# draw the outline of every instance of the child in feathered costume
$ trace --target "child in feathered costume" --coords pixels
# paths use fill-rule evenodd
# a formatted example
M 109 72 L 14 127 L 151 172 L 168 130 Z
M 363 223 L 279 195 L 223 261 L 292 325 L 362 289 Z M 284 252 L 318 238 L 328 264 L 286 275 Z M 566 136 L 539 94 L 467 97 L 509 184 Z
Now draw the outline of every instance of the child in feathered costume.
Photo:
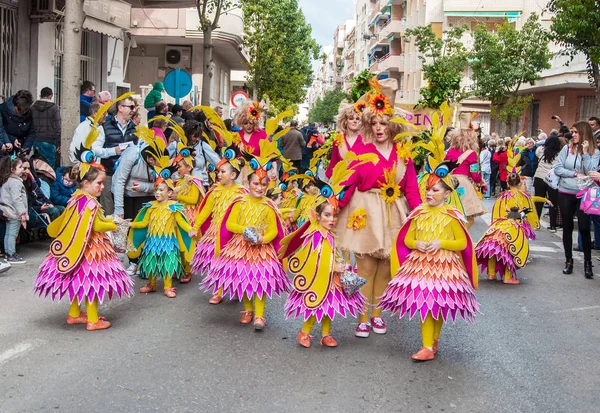
M 222 219 L 226 211 L 236 197 L 247 193 L 247 189 L 235 182 L 244 164 L 243 159 L 240 159 L 241 154 L 234 140 L 234 135 L 229 132 L 216 113 L 211 108 L 203 107 L 213 126 L 224 140 L 225 144 L 221 151 L 222 158 L 217 165 L 208 164 L 209 173 L 216 173 L 218 182 L 211 187 L 200 206 L 200 212 L 197 216 L 192 234 L 194 237 L 201 236 L 197 243 L 196 250 L 192 262 L 192 274 L 208 275 L 214 258 L 216 241 Z M 221 291 L 217 291 L 208 302 L 212 304 L 219 304 L 223 300 Z
M 428 160 L 431 173 L 428 178 L 426 202 L 417 208 L 411 213 L 401 229 L 395 241 L 391 257 L 391 269 L 393 277 L 381 298 L 379 307 L 394 314 L 398 312 L 400 319 L 407 314 L 411 318 L 418 314 L 421 323 L 422 345 L 420 350 L 411 357 L 416 361 L 433 360 L 438 349 L 439 339 L 443 323 L 450 320 L 454 322 L 459 315 L 468 322 L 473 322 L 478 306 L 474 293 L 478 283 L 478 276 L 472 241 L 465 226 L 465 220 L 461 212 L 446 203 L 446 199 L 457 185 L 450 176 L 451 169 L 454 165 L 448 162 L 438 163 L 432 156 Z
M 170 118 L 162 116 L 158 116 L 153 119 L 163 119 L 169 122 L 171 131 L 177 134 L 179 138 L 176 145 L 176 155 L 173 160 L 173 165 L 177 167 L 177 172 L 179 177 L 175 183 L 175 190 L 172 194 L 174 200 L 182 204 L 184 208 L 184 214 L 188 220 L 189 224 L 193 226 L 195 223 L 196 217 L 199 213 L 201 204 L 206 194 L 204 187 L 204 182 L 198 177 L 191 175 L 196 165 L 193 153 L 193 148 L 188 145 L 186 134 L 181 127 Z M 182 254 L 185 275 L 179 279 L 180 283 L 189 283 L 192 278 L 192 267 L 190 262 L 185 258 L 188 254 Z M 196 243 L 194 239 L 191 245 L 189 257 L 193 257 L 196 249 Z
M 521 155 L 519 151 L 515 150 L 509 145 L 507 152 L 508 156 L 508 164 L 506 168 L 508 172 L 507 182 L 508 186 L 508 190 L 502 192 L 493 207 L 492 214 L 492 222 L 500 218 L 504 218 L 515 206 L 519 212 L 524 209 L 528 210 L 526 217 L 531 227 L 535 230 L 539 229 L 540 225 L 535 206 L 535 202 L 550 202 L 545 198 L 530 195 L 523 187 L 520 175 L 521 167 L 519 166 Z
M 354 171 L 348 168 L 351 158 L 356 160 L 356 156 L 349 152 L 345 161 L 338 162 L 332 171 L 330 184 L 316 180 L 320 191 L 311 207 L 312 217 L 297 230 L 284 239 L 279 254 L 290 274 L 294 275 L 293 288 L 285 305 L 286 317 L 303 317 L 304 324 L 297 337 L 299 344 L 306 348 L 310 347 L 310 333 L 315 323 L 322 323 L 322 338 L 319 344 L 329 347 L 336 347 L 337 343 L 331 335 L 331 323 L 336 313 L 343 317 L 350 313 L 354 318 L 361 312 L 367 301 L 359 290 L 349 297 L 345 295 L 340 283 L 340 275 L 346 268 L 341 252 L 336 249 L 334 233 L 338 214 L 338 202 L 343 196 L 345 188 L 343 184 L 347 181 Z M 355 165 L 370 161 L 369 155 L 363 155 Z
M 229 207 L 224 215 L 217 238 L 215 257 L 208 274 L 202 285 L 214 294 L 222 290 L 223 294 L 229 294 L 230 299 L 236 298 L 243 301 L 244 307 L 240 321 L 243 325 L 254 321 L 254 330 L 262 330 L 265 326 L 264 314 L 266 298 L 289 291 L 290 283 L 277 257 L 277 251 L 284 234 L 283 226 L 273 203 L 265 196 L 268 188 L 267 172 L 280 155 L 275 141 L 262 140 L 261 144 L 260 157 L 245 155 L 250 159 L 248 164 L 252 171 L 248 178 L 250 186 L 248 195 L 237 197 Z
M 182 254 L 188 256 L 184 259 L 191 260 L 190 253 L 192 246 L 192 240 L 188 233 L 193 230 L 184 214 L 184 205 L 169 199 L 174 198 L 175 190 L 173 183 L 170 178 L 174 168 L 168 155 L 165 143 L 162 139 L 154 137 L 152 131 L 142 126 L 138 126 L 138 137 L 147 145 L 147 149 L 155 162 L 155 194 L 156 200 L 144 205 L 132 223 L 129 236 L 133 246 L 136 250 L 128 254 L 131 259 L 139 256 L 138 269 L 141 278 L 148 279 L 149 283 L 139 289 L 141 293 L 151 293 L 156 291 L 156 281 L 159 276 L 164 279 L 164 295 L 170 298 L 176 298 L 176 288 L 172 287 L 172 279 L 182 277 L 184 273 Z
M 540 228 L 539 220 L 535 209 L 534 198 L 540 202 L 546 202 L 545 198 L 531 196 L 526 192 L 520 189 L 521 185 L 520 169 L 518 166 L 520 155 L 508 147 L 508 164 L 507 169 L 509 173 L 507 180 L 510 189 L 503 192 L 495 203 L 493 209 L 491 226 L 484 234 L 477 244 L 475 249 L 478 263 L 488 274 L 488 280 L 502 279 L 505 284 L 519 284 L 520 282 L 517 278 L 517 269 L 524 267 L 527 262 L 529 254 L 529 240 L 536 240 L 535 230 Z
M 529 254 L 529 239 L 535 239 L 535 233 L 525 217 L 530 212 L 527 208 L 520 211 L 517 207 L 512 207 L 508 214 L 504 217 L 496 219 L 478 242 L 475 249 L 478 263 L 482 268 L 482 272 L 487 270 L 489 280 L 503 279 L 504 284 L 521 284 L 517 277 L 517 269 L 525 267 Z
M 98 121 L 115 102 L 130 97 L 130 92 L 102 106 L 93 121 L 93 127 L 84 142 L 75 153 L 81 164 L 73 169 L 74 179 L 78 179 L 80 187 L 71 197 L 64 212 L 48 226 L 47 231 L 49 235 L 55 238 L 50 247 L 50 251 L 41 266 L 34 284 L 34 291 L 41 296 L 61 300 L 67 293 L 71 304 L 66 324 L 87 324 L 87 330 L 99 330 L 109 328 L 112 324 L 98 315 L 98 305 L 102 304 L 106 295 L 111 300 L 114 294 L 120 298 L 124 295 L 129 296 L 133 294 L 133 282 L 122 265 L 106 232 L 115 230 L 116 226 L 111 219 L 105 219 L 103 209 L 96 199 L 102 192 L 106 175 L 102 166 L 96 163 L 92 147 L 100 132 Z M 85 301 L 87 313 L 81 311 L 80 306 Z

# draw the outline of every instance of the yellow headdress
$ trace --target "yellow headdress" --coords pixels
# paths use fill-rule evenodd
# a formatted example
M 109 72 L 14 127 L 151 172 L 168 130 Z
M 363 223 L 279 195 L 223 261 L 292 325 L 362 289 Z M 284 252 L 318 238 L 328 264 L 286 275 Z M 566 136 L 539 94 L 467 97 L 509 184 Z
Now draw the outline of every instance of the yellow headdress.
M 355 168 L 362 165 L 370 162 L 374 164 L 378 162 L 379 157 L 375 154 L 370 154 L 356 155 L 352 152 L 348 152 L 344 160 L 337 163 L 333 169 L 330 181 L 326 182 L 322 181 L 316 174 L 314 180 L 315 184 L 320 191 L 314 202 L 313 208 L 324 202 L 328 202 L 334 209 L 338 209 L 338 201 L 342 199 L 347 188 L 348 181 L 355 172 Z
M 285 128 L 275 134 L 279 122 L 285 118 L 293 116 L 293 111 L 289 110 L 281 113 L 275 118 L 267 120 L 265 128 L 267 138 L 260 141 L 259 145 L 260 151 L 260 155 L 243 152 L 243 156 L 247 160 L 251 170 L 251 173 L 256 173 L 261 180 L 266 177 L 266 172 L 272 168 L 274 162 L 282 156 L 278 147 L 278 140 L 290 130 L 290 128 Z
M 153 166 L 155 179 L 154 186 L 157 186 L 164 181 L 171 189 L 174 189 L 174 185 L 171 179 L 171 175 L 175 170 L 175 168 L 167 150 L 165 141 L 161 138 L 157 138 L 154 133 L 154 131 L 143 125 L 138 125 L 135 134 L 145 145 L 141 152 L 152 157 L 156 164 Z
M 120 96 L 115 100 L 108 102 L 101 106 L 92 121 L 92 126 L 84 141 L 75 152 L 75 156 L 80 163 L 79 172 L 80 180 L 84 177 L 92 166 L 105 170 L 102 165 L 95 162 L 96 157 L 92 149 L 92 145 L 97 139 L 101 132 L 99 121 L 112 105 L 133 95 L 136 92 L 129 92 Z
M 506 167 L 509 173 L 513 173 L 520 174 L 521 168 L 518 164 L 521 158 L 521 153 L 518 152 L 519 149 L 513 147 L 514 143 L 519 139 L 521 135 L 519 133 L 509 144 L 507 149 L 508 163 Z
M 182 127 L 177 124 L 173 119 L 162 115 L 157 116 L 149 120 L 149 123 L 155 120 L 160 119 L 165 120 L 169 125 L 169 129 L 179 137 L 177 144 L 177 153 L 173 161 L 173 165 L 183 159 L 189 166 L 193 166 L 193 148 L 188 145 L 188 140 L 186 135 Z

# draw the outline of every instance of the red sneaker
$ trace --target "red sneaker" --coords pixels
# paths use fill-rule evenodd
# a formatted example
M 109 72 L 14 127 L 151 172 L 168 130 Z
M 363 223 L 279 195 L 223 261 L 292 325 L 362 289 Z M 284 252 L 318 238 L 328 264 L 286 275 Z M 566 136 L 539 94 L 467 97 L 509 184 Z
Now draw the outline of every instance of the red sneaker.
M 217 294 L 216 294 L 212 296 L 210 300 L 209 298 L 209 303 L 215 305 L 219 304 L 223 301 L 223 297 Z
M 265 319 L 262 317 L 258 317 L 258 316 L 254 318 L 254 324 L 253 322 L 254 329 L 258 331 L 262 331 L 264 329 L 265 325 Z
M 325 335 L 327 336 L 323 336 L 320 342 L 321 345 L 327 347 L 337 347 L 338 345 L 335 339 L 330 335 Z
M 192 278 L 192 274 L 190 273 L 188 274 L 186 274 L 186 276 L 180 278 L 180 283 L 188 283 L 190 282 Z
M 311 340 L 312 336 L 311 335 L 300 331 L 297 336 L 298 343 L 302 346 L 306 348 L 310 348 L 311 344 L 310 338 Z
M 78 317 L 73 317 L 69 315 L 68 314 L 67 320 L 67 324 L 71 325 L 78 324 L 87 324 L 88 322 L 87 315 L 86 313 L 82 311 Z
M 100 320 L 94 323 L 90 322 L 87 323 L 87 330 L 91 331 L 107 329 L 111 326 L 110 322 L 105 320 L 99 319 Z
M 364 323 L 359 323 L 356 329 L 355 336 L 358 337 L 364 338 L 368 338 L 370 334 L 370 328 L 369 323 L 363 322 Z
M 253 316 L 253 312 L 251 311 L 242 311 L 241 313 L 242 315 L 240 319 L 240 323 L 245 324 L 249 324 L 252 322 Z
M 378 334 L 385 334 L 387 331 L 387 327 L 382 317 L 378 316 L 371 318 L 371 324 L 374 332 Z

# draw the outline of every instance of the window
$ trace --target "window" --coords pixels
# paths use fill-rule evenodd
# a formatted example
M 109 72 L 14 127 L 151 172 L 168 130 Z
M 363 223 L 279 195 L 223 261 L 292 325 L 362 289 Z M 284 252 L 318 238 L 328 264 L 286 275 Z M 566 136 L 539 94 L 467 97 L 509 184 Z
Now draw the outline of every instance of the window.
M 17 24 L 16 17 L 17 17 L 15 9 L 0 5 L 0 101 L 8 98 L 12 93 L 12 76 L 15 52 L 16 30 Z
M 81 46 L 80 69 L 80 81 L 88 80 L 94 83 L 99 91 L 101 86 L 101 70 L 102 39 L 102 35 L 94 32 L 82 31 Z M 56 28 L 54 68 L 54 93 L 55 101 L 60 107 L 62 103 L 63 60 L 64 44 L 64 33 L 63 26 L 59 24 Z
M 593 116 L 600 116 L 596 111 L 595 104 L 595 96 L 584 96 L 579 98 L 580 107 L 579 116 L 579 121 L 588 121 L 589 118 Z
M 82 31 L 81 46 L 81 54 L 80 71 L 81 81 L 88 80 L 92 82 L 99 88 L 101 84 L 101 75 L 100 71 L 101 67 L 102 35 L 94 32 Z
M 222 103 L 227 104 L 229 99 L 230 91 L 229 77 L 229 73 L 225 71 L 223 71 L 223 80 L 222 84 L 223 96 Z

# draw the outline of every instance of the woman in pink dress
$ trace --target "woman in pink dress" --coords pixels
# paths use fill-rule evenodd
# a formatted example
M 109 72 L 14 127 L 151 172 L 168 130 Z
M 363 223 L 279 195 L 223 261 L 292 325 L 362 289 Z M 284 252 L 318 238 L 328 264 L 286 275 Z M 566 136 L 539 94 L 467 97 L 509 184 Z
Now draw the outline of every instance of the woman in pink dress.
M 358 153 L 363 145 L 363 139 L 360 133 L 362 125 L 361 120 L 361 113 L 355 109 L 354 105 L 348 104 L 342 104 L 337 118 L 337 122 L 339 129 L 334 139 L 332 149 L 331 159 L 328 167 L 326 171 L 326 176 L 330 179 L 334 167 L 343 159 L 345 158 L 348 152 Z
M 341 249 L 354 254 L 358 268 L 358 274 L 369 281 L 360 289 L 367 300 L 367 304 L 360 315 L 355 335 L 359 337 L 368 337 L 372 325 L 374 333 L 383 334 L 388 330 L 381 316 L 381 310 L 377 305 L 391 279 L 390 266 L 390 254 L 394 240 L 410 211 L 420 205 L 421 201 L 414 164 L 410 157 L 404 157 L 401 144 L 394 143 L 394 137 L 403 130 L 401 125 L 390 121 L 394 116 L 394 110 L 385 96 L 376 88 L 365 98 L 367 103 L 362 115 L 362 133 L 364 144 L 360 149 L 359 155 L 369 153 L 375 155 L 379 161 L 375 164 L 368 163 L 357 167 L 355 173 L 348 182 L 348 187 L 340 204 L 341 211 L 336 229 Z

